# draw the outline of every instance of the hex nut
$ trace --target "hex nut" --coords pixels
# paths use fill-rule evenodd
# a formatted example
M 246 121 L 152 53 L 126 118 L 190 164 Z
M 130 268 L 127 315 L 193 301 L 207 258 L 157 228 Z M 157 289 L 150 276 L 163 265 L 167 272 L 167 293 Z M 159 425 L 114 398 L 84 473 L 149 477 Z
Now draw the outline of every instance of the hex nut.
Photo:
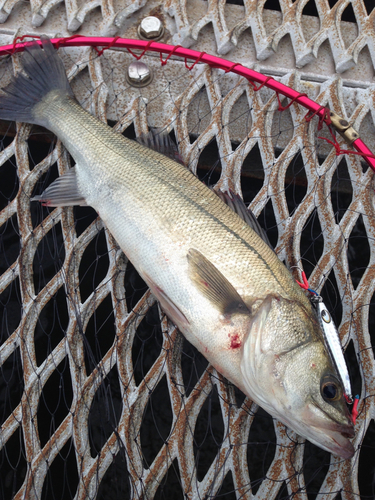
M 142 87 L 146 86 L 150 84 L 153 78 L 153 74 L 150 68 L 144 63 L 140 61 L 134 61 L 129 65 L 127 69 L 126 78 L 128 82 L 131 86 L 138 87 Z
M 142 39 L 149 40 L 155 40 L 159 39 L 163 36 L 164 32 L 164 28 L 162 23 L 160 19 L 154 16 L 148 16 L 143 19 L 138 27 L 138 34 Z

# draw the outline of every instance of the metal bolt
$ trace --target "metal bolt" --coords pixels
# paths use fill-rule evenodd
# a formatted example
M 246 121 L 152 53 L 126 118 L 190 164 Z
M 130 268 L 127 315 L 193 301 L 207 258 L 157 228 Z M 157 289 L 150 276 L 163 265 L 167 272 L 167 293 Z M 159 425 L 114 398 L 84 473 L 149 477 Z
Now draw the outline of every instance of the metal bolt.
M 151 69 L 144 63 L 140 61 L 134 61 L 128 66 L 127 73 L 126 77 L 129 84 L 136 87 L 143 87 L 148 85 L 151 83 L 153 76 Z
M 154 16 L 148 16 L 142 20 L 138 28 L 138 33 L 141 38 L 148 40 L 152 39 L 154 40 L 159 39 L 163 36 L 164 32 L 164 28 L 162 23 L 160 19 Z

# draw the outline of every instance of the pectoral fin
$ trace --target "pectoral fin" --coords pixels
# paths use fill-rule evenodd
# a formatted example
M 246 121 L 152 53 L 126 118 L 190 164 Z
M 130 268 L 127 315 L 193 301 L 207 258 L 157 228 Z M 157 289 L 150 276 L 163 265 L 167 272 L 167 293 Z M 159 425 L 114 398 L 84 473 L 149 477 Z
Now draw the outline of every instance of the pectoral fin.
M 241 314 L 251 315 L 251 311 L 233 286 L 213 264 L 196 249 L 190 249 L 187 256 L 189 264 L 190 277 L 196 284 L 199 290 L 206 298 L 212 302 L 217 309 L 224 315 Z

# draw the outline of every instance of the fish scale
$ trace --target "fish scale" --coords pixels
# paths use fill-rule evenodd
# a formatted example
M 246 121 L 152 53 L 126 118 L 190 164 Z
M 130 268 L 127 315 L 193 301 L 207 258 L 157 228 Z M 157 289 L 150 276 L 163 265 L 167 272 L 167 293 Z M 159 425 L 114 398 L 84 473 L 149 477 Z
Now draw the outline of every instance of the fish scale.
M 182 165 L 117 133 L 84 110 L 75 100 L 66 78 L 63 65 L 49 40 L 42 39 L 43 51 L 37 43 L 31 45 L 23 57 L 25 75 L 19 74 L 0 96 L 0 119 L 17 119 L 44 126 L 56 134 L 70 152 L 77 165 L 55 181 L 41 195 L 34 198 L 52 206 L 87 204 L 95 208 L 122 249 L 151 289 L 166 313 L 191 343 L 195 345 L 220 372 L 272 415 L 317 445 L 344 458 L 353 457 L 354 449 L 349 439 L 354 436 L 354 429 L 343 395 L 343 385 L 324 345 L 322 329 L 310 302 L 273 251 L 251 227 Z

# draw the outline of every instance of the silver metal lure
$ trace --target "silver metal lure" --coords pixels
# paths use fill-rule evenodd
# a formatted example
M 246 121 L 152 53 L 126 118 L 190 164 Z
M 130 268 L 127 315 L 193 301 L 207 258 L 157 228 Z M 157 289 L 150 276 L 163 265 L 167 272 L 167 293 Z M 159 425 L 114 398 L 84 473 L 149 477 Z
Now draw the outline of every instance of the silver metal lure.
M 318 295 L 315 296 L 313 301 L 324 333 L 324 338 L 329 352 L 341 379 L 344 389 L 346 398 L 348 403 L 353 403 L 353 398 L 351 388 L 350 379 L 342 349 L 339 334 L 334 322 L 321 297 Z

